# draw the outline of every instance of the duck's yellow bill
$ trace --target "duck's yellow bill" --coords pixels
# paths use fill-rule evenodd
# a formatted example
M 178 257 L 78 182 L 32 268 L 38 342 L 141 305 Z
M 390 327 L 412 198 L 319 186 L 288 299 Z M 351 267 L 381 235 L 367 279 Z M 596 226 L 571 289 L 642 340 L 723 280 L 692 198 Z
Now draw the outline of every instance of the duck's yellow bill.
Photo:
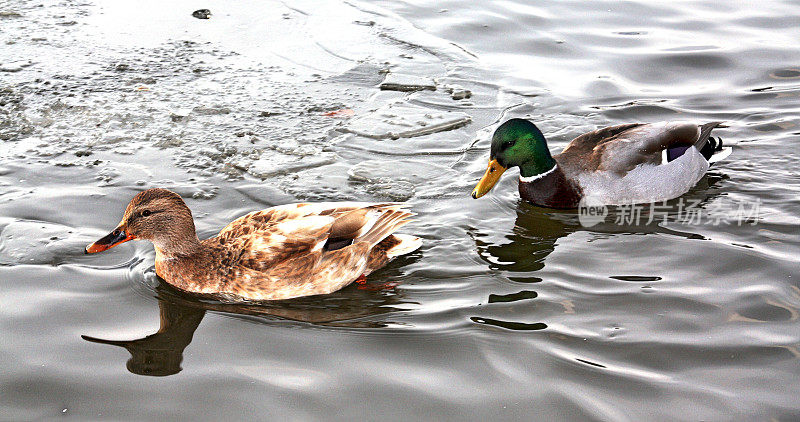
M 493 188 L 500 178 L 506 168 L 502 166 L 495 160 L 491 160 L 484 175 L 476 186 L 472 192 L 472 197 L 476 199 L 484 195 Z
M 85 249 L 85 253 L 95 253 L 104 251 L 125 242 L 135 239 L 135 237 L 127 234 L 124 230 L 117 228 L 112 232 L 95 242 L 89 245 Z

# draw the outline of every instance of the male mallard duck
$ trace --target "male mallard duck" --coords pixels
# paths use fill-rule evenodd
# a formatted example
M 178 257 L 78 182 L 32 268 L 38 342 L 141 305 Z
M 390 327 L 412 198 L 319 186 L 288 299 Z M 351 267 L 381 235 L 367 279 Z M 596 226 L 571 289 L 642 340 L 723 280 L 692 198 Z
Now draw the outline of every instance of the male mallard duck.
M 86 247 L 86 253 L 100 252 L 130 240 L 139 239 L 152 241 L 156 251 L 155 272 L 169 284 L 183 291 L 231 300 L 276 300 L 334 292 L 383 266 L 394 257 L 412 252 L 422 245 L 418 237 L 392 233 L 409 222 L 412 215 L 400 204 L 337 203 L 303 203 L 278 206 L 244 215 L 223 228 L 217 236 L 200 241 L 197 236 L 191 212 L 179 195 L 165 189 L 149 189 L 138 194 L 130 202 L 119 225 L 111 233 Z
M 523 199 L 537 205 L 554 208 L 576 208 L 583 197 L 591 198 L 594 204 L 627 204 L 666 200 L 678 197 L 685 193 L 699 181 L 712 163 L 728 156 L 732 148 L 722 148 L 722 142 L 709 137 L 711 130 L 720 125 L 718 121 L 701 125 L 681 122 L 668 122 L 648 124 L 626 124 L 599 129 L 582 135 L 572 140 L 560 154 L 551 157 L 543 134 L 532 122 L 522 119 L 511 119 L 499 126 L 494 133 L 491 144 L 489 165 L 484 175 L 472 192 L 472 198 L 480 198 L 495 185 L 505 170 L 516 165 L 520 168 L 519 192 Z

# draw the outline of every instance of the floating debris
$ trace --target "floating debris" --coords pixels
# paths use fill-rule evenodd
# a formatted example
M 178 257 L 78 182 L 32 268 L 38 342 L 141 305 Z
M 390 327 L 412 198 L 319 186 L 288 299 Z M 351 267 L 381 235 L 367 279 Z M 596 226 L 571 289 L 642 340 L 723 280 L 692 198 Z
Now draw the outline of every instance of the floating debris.
M 198 9 L 192 13 L 192 16 L 198 19 L 209 19 L 211 15 L 211 11 L 208 9 Z
M 230 108 L 219 106 L 198 106 L 191 109 L 195 114 L 202 115 L 217 115 L 230 114 L 231 112 Z
M 385 90 L 407 92 L 411 92 L 425 90 L 436 91 L 436 84 L 429 78 L 415 76 L 395 73 L 388 73 L 385 79 L 380 85 L 380 90 Z
M 350 120 L 347 125 L 338 130 L 374 139 L 392 139 L 416 137 L 455 129 L 463 126 L 471 122 L 470 116 L 461 112 L 441 112 L 401 102 L 387 105 L 367 115 Z
M 465 89 L 459 85 L 445 85 L 445 91 L 448 92 L 453 100 L 460 100 L 470 98 L 472 95 L 472 91 Z
M 335 111 L 346 108 L 343 104 L 336 103 L 338 104 L 320 105 L 315 105 L 310 107 L 306 110 L 308 114 L 317 113 L 325 113 Z
M 190 113 L 191 113 L 191 110 L 187 109 L 177 109 L 170 112 L 170 117 L 171 121 L 175 122 L 179 122 L 184 120 L 188 118 Z

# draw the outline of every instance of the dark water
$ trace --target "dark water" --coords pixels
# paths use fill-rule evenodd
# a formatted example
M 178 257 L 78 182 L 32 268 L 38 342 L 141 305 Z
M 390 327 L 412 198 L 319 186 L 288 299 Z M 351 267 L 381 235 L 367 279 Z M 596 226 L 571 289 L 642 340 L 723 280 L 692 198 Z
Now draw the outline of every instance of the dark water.
M 800 182 L 797 169 L 800 100 L 798 2 L 734 3 L 564 2 L 530 5 L 525 2 L 265 2 L 258 5 L 145 2 L 141 5 L 22 0 L 0 4 L 0 420 L 25 420 L 70 416 L 76 419 L 398 419 L 798 420 L 800 389 Z M 157 185 L 181 192 L 194 212 L 200 233 L 209 237 L 230 220 L 250 210 L 300 200 L 408 200 L 420 216 L 408 229 L 426 240 L 421 250 L 370 276 L 367 286 L 352 286 L 332 295 L 261 306 L 233 306 L 189 300 L 157 282 L 151 245 L 131 242 L 101 255 L 83 256 L 82 247 L 117 223 L 126 203 L 136 192 Z M 488 196 L 476 202 L 467 196 L 484 169 L 492 125 L 510 116 L 533 118 L 557 150 L 576 135 L 603 125 L 672 119 L 723 120 L 730 126 L 716 132 L 736 150 L 682 199 L 668 202 L 666 220 L 614 221 L 625 209 L 612 209 L 608 221 L 586 228 L 574 212 L 557 212 L 520 203 L 512 173 Z M 402 81 L 437 85 L 437 90 L 410 93 L 378 90 L 386 70 Z M 439 125 L 458 128 L 393 140 L 390 135 Z M 689 221 L 677 210 L 687 202 L 704 214 L 701 222 Z M 193 9 L 212 8 L 210 20 L 191 18 Z M 454 100 L 449 92 L 471 91 L 471 98 Z M 744 220 L 736 207 L 752 211 Z

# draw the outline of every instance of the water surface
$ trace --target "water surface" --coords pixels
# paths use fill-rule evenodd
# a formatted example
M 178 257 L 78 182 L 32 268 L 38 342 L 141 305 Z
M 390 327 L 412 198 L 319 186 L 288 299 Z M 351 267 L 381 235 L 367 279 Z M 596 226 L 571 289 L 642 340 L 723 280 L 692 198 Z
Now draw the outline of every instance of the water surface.
M 0 161 L 0 417 L 15 420 L 71 416 L 77 419 L 355 419 L 795 420 L 800 417 L 800 283 L 800 180 L 797 173 L 800 73 L 796 3 L 774 1 L 751 6 L 699 1 L 668 4 L 571 1 L 534 5 L 521 1 L 470 3 L 452 1 L 264 2 L 259 5 L 145 2 L 139 5 L 24 0 L 0 5 Z M 83 256 L 82 247 L 114 226 L 134 193 L 155 185 L 172 189 L 186 198 L 201 236 L 210 236 L 235 217 L 256 209 L 289 202 L 333 200 L 408 201 L 420 217 L 404 230 L 425 238 L 421 250 L 370 276 L 366 286 L 351 286 L 335 294 L 261 306 L 235 306 L 190 300 L 157 281 L 151 245 L 133 241 L 100 255 Z M 520 202 L 511 170 L 489 196 L 475 202 L 468 195 L 485 168 L 492 127 L 509 116 L 534 119 L 557 151 L 578 134 L 605 125 L 673 119 L 723 120 L 730 126 L 715 132 L 736 150 L 679 201 L 695 203 L 705 216 L 698 225 L 678 214 L 679 200 L 669 201 L 666 220 L 581 225 L 576 213 L 539 208 Z M 402 82 L 436 85 L 436 91 L 403 92 L 378 89 L 387 72 Z M 738 204 L 758 204 L 757 214 L 739 224 L 732 214 Z M 211 7 L 210 20 L 194 19 L 192 10 Z

